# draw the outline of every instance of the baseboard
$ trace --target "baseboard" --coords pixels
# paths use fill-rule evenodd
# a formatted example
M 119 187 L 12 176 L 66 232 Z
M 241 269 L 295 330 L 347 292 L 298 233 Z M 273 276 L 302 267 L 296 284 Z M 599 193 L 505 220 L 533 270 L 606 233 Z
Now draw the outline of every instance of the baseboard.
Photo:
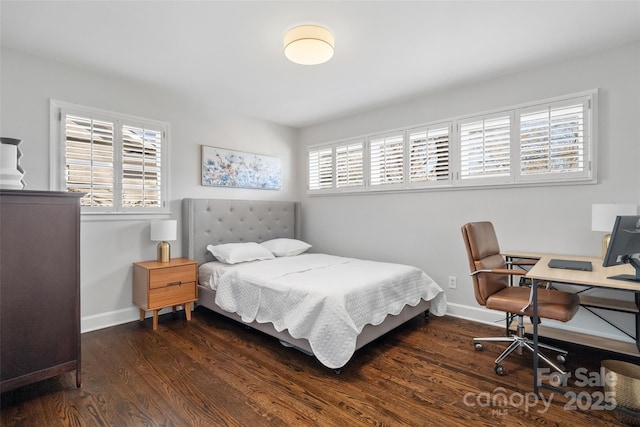
M 90 316 L 81 317 L 81 333 L 89 332 L 139 320 L 140 312 L 137 307 L 131 307 L 129 308 L 113 311 Z M 172 306 L 164 309 L 160 310 L 159 315 L 172 312 Z M 146 313 L 145 318 L 151 317 L 154 313 L 150 311 Z M 182 310 L 182 308 L 178 308 L 178 310 Z
M 489 310 L 479 306 L 469 306 L 453 303 L 447 303 L 447 315 L 472 321 L 497 326 L 504 326 L 505 315 L 503 313 L 493 310 Z
M 130 322 L 139 320 L 139 310 L 136 306 L 128 308 L 84 317 L 81 320 L 81 332 L 85 333 Z M 503 313 L 486 309 L 480 306 L 469 306 L 453 303 L 448 303 L 447 308 L 447 315 L 485 324 L 500 327 L 504 327 L 504 321 L 505 317 Z M 573 324 L 563 324 L 559 322 L 545 321 L 545 326 L 561 330 L 565 330 L 625 342 L 634 342 L 628 337 L 622 336 L 614 331 L 609 332 L 601 330 L 598 328 L 581 327 Z M 169 312 L 173 309 L 169 307 L 160 311 L 161 315 Z M 151 317 L 153 312 L 147 312 L 145 317 Z
M 593 325 L 579 326 L 578 323 L 583 325 L 589 322 L 589 319 L 585 319 L 586 313 L 580 313 L 580 319 L 572 319 L 576 322 L 565 323 L 548 320 L 544 320 L 544 325 L 549 328 L 560 330 L 564 330 L 624 342 L 634 342 L 631 338 L 623 335 L 609 326 L 602 325 L 603 321 L 599 321 L 598 326 Z M 448 303 L 447 310 L 447 315 L 485 324 L 494 326 L 505 327 L 505 318 L 504 314 L 493 310 L 489 310 L 479 306 L 475 307 L 452 303 Z M 604 327 L 609 330 L 603 330 Z

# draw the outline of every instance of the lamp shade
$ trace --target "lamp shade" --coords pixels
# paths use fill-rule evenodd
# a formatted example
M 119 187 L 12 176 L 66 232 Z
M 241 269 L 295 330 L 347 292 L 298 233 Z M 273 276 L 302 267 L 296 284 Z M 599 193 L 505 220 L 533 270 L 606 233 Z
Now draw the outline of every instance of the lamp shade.
M 304 65 L 313 65 L 320 64 L 329 60 L 334 55 L 334 38 L 332 33 L 327 29 L 323 27 L 315 25 L 301 25 L 291 29 L 285 34 L 284 41 L 284 52 L 286 57 L 293 62 Z
M 171 241 L 176 240 L 177 226 L 177 220 L 152 220 L 151 225 L 150 240 L 155 241 Z
M 626 215 L 637 215 L 637 204 L 622 204 L 614 203 L 612 204 L 592 204 L 592 231 L 601 231 L 610 233 L 612 230 L 617 216 Z

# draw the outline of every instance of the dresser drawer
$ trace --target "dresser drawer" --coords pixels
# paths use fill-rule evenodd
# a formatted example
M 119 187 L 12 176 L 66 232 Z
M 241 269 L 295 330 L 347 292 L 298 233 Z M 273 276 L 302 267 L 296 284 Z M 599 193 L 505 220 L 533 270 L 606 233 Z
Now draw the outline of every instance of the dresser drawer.
M 181 283 L 196 282 L 196 267 L 194 263 L 193 265 L 187 265 L 163 268 L 150 270 L 149 285 L 150 289 L 160 288 L 169 286 L 173 286 Z
M 188 282 L 190 283 L 185 283 L 162 287 L 162 288 L 151 289 L 149 293 L 148 305 L 148 309 L 160 308 L 174 305 L 178 305 L 188 301 L 193 301 L 197 299 L 196 282 Z

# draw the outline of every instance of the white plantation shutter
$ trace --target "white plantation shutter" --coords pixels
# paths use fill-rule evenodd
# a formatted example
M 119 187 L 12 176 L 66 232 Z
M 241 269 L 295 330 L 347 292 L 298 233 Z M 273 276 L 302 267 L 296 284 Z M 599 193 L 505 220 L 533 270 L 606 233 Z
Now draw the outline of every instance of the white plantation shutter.
M 499 109 L 489 112 L 457 117 L 442 121 L 348 139 L 316 147 L 309 151 L 309 192 L 337 193 L 407 191 L 448 188 L 547 185 L 551 183 L 597 183 L 597 89 L 580 93 Z
M 126 125 L 122 129 L 122 207 L 157 207 L 161 206 L 162 150 L 162 131 Z
M 567 174 L 584 172 L 586 167 L 586 148 L 585 141 L 588 136 L 586 132 L 586 123 L 588 103 L 588 99 L 584 98 L 568 103 L 566 102 L 526 109 L 519 112 L 520 128 L 520 172 L 522 176 L 546 174 Z
M 52 182 L 55 189 L 87 193 L 81 200 L 82 212 L 101 213 L 167 213 L 166 202 L 166 158 L 168 125 L 164 123 L 52 100 L 51 105 L 52 118 L 56 124 L 55 142 L 59 144 L 59 152 L 52 155 Z
M 511 114 L 507 113 L 489 117 L 485 117 L 477 119 L 469 119 L 460 122 L 460 176 L 462 180 L 489 177 L 501 177 L 510 175 L 511 131 Z
M 364 166 L 363 161 L 364 143 L 361 141 L 338 146 L 335 148 L 336 162 L 336 188 L 357 187 L 364 185 Z
M 81 199 L 81 206 L 98 207 L 114 207 L 114 138 L 115 126 L 112 122 L 74 115 L 64 114 L 65 140 L 65 187 L 68 192 L 82 192 L 87 194 Z
M 404 181 L 404 133 L 396 133 L 385 136 L 378 136 L 370 138 L 370 185 L 375 186 L 393 184 L 402 184 Z
M 448 181 L 450 177 L 449 154 L 450 127 L 449 124 L 409 130 L 409 178 L 411 183 L 421 183 L 433 181 Z
M 333 151 L 331 147 L 314 150 L 310 150 L 308 153 L 308 164 L 309 190 L 316 190 L 329 189 L 333 187 Z

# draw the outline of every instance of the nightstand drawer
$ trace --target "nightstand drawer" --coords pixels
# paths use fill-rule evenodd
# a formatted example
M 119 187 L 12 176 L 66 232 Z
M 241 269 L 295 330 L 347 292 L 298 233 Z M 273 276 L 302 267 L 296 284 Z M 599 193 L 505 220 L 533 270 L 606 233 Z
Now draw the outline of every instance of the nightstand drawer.
M 170 267 L 159 269 L 154 269 L 150 271 L 149 284 L 150 289 L 172 286 L 182 283 L 195 282 L 196 280 L 196 269 L 195 265 L 185 265 L 181 266 Z
M 149 293 L 148 305 L 147 309 L 154 309 L 159 307 L 163 307 L 181 304 L 188 301 L 193 301 L 197 299 L 196 288 L 195 282 L 188 282 L 190 283 L 185 283 L 162 287 L 162 288 L 151 289 Z

